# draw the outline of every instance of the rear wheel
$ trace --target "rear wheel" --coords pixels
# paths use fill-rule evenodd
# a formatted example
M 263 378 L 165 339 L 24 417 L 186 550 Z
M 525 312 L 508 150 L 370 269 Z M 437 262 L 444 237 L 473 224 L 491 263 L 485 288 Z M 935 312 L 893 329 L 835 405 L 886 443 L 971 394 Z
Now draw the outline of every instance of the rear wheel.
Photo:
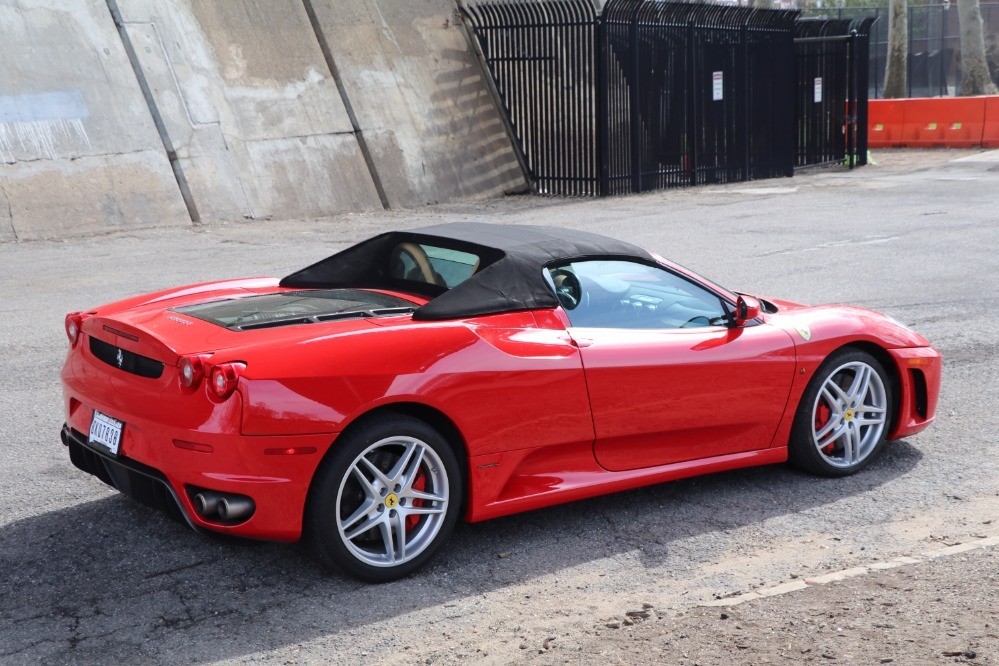
M 455 454 L 443 437 L 426 423 L 404 415 L 389 414 L 363 424 L 338 439 L 331 454 L 320 467 L 310 496 L 306 527 L 316 553 L 323 563 L 370 582 L 385 582 L 406 576 L 426 563 L 448 537 L 457 519 L 462 489 L 462 479 Z
M 886 438 L 892 412 L 893 398 L 891 386 L 884 368 L 872 355 L 858 349 L 846 349 L 834 353 L 820 366 L 801 399 L 796 415 L 789 448 L 790 462 L 807 471 L 826 476 L 843 476 L 859 471 L 876 457 Z

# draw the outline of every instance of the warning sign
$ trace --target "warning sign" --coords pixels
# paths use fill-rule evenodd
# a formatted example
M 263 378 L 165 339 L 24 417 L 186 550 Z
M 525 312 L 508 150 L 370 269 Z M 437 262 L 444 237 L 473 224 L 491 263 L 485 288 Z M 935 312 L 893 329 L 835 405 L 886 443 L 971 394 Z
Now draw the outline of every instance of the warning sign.
M 712 73 L 712 97 L 713 101 L 718 101 L 723 100 L 723 71 L 716 71 Z

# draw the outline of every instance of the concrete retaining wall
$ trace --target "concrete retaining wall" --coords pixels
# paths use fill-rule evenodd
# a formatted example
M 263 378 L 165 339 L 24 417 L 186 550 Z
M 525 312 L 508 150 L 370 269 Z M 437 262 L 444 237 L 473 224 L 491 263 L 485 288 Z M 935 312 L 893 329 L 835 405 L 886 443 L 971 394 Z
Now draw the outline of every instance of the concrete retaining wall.
M 469 197 L 495 195 L 522 184 L 523 177 L 482 75 L 482 69 L 468 45 L 453 0 L 312 0 L 318 22 L 331 48 L 347 94 L 367 142 L 390 205 L 405 207 Z
M 168 161 L 108 9 L 103 2 L 43 0 L 0 0 L 0 225 L 0 240 L 67 236 L 139 226 L 190 223 Z
M 58 237 L 145 226 L 258 218 L 308 217 L 496 195 L 522 186 L 524 180 L 477 63 L 455 18 L 453 0 L 245 0 L 0 0 L 0 240 Z
M 378 197 L 361 156 L 347 115 L 300 0 L 243 0 L 239 2 L 155 0 L 133 0 L 119 3 L 127 32 L 189 186 L 201 221 L 247 218 L 318 216 L 342 211 L 381 208 Z

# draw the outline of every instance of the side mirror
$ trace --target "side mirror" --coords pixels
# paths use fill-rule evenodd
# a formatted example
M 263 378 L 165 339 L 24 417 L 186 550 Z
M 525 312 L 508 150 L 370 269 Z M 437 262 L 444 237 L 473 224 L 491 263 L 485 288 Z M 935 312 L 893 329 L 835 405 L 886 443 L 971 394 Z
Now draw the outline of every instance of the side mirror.
M 737 300 L 735 314 L 735 326 L 742 326 L 748 321 L 756 318 L 760 315 L 761 309 L 760 303 L 757 299 L 750 296 L 740 295 Z

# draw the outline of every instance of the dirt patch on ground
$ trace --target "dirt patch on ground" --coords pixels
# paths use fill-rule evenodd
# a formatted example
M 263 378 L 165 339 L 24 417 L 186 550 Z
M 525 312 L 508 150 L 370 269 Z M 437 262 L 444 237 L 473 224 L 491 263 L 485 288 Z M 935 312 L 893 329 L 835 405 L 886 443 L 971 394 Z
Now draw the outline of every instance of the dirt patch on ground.
M 870 149 L 870 156 L 871 160 L 868 165 L 871 171 L 910 171 L 923 168 L 929 168 L 952 160 L 977 154 L 984 151 L 978 148 L 948 148 L 942 147 L 923 149 L 896 148 Z
M 696 608 L 675 615 L 641 607 L 619 616 L 607 617 L 585 642 L 563 646 L 557 638 L 537 646 L 529 645 L 520 661 L 527 663 L 559 663 L 596 658 L 602 663 L 737 664 L 793 663 L 900 664 L 953 663 L 999 664 L 999 550 L 993 548 L 911 565 L 750 602 L 731 608 Z

